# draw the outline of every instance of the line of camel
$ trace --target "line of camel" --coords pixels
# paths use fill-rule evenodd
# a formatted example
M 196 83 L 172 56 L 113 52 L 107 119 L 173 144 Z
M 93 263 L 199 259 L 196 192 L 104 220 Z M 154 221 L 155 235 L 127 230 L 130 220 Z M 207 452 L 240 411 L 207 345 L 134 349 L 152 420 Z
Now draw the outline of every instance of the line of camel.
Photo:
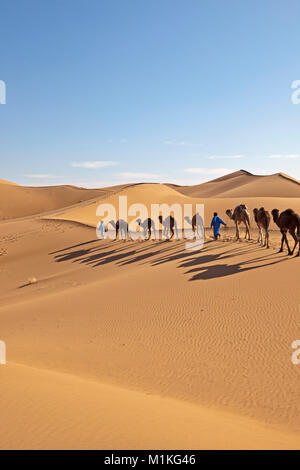
M 274 223 L 278 226 L 282 235 L 281 246 L 279 252 L 283 252 L 285 242 L 288 250 L 288 255 L 292 256 L 298 244 L 299 246 L 297 256 L 300 256 L 300 216 L 291 209 L 288 209 L 280 213 L 279 209 L 274 209 L 270 212 L 261 207 L 253 209 L 254 218 L 257 225 L 259 234 L 258 241 L 262 246 L 269 248 L 269 228 L 272 214 Z M 226 211 L 227 216 L 235 223 L 237 240 L 240 240 L 240 232 L 239 228 L 240 224 L 244 224 L 246 229 L 245 239 L 251 240 L 250 229 L 250 213 L 246 205 L 240 204 L 233 210 L 228 208 Z M 170 215 L 164 219 L 160 214 L 158 220 L 163 229 L 163 235 L 167 240 L 171 240 L 177 232 L 177 223 L 174 217 Z M 147 218 L 143 222 L 140 218 L 135 221 L 143 230 L 145 240 L 149 239 L 156 234 L 155 223 L 151 218 Z M 129 224 L 120 218 L 117 222 L 112 221 L 108 222 L 116 232 L 116 239 L 119 233 L 127 239 L 127 235 L 132 240 L 129 230 Z M 185 216 L 185 220 L 192 226 L 192 230 L 194 234 L 204 230 L 203 220 L 197 213 L 191 219 Z M 291 251 L 287 237 L 287 232 L 291 235 L 295 243 Z

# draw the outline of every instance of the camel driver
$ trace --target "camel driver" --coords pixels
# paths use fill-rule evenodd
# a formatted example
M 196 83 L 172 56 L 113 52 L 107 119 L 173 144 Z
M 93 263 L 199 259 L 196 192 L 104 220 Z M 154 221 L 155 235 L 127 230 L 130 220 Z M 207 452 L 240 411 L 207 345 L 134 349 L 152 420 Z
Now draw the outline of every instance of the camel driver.
M 103 240 L 105 237 L 106 226 L 105 225 L 103 221 L 104 220 L 101 220 L 97 228 L 97 234 L 98 238 Z
M 213 231 L 215 240 L 219 240 L 218 239 L 220 236 L 220 228 L 222 223 L 225 227 L 226 225 L 226 223 L 219 217 L 217 212 L 215 212 L 211 223 L 211 228 L 213 228 Z

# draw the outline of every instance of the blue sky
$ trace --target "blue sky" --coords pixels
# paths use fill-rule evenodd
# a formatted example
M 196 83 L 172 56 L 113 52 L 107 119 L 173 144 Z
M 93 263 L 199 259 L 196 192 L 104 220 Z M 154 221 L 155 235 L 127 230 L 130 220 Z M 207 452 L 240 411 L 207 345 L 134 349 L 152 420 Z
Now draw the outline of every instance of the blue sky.
M 153 181 L 195 184 L 241 168 L 260 174 L 282 171 L 300 179 L 300 106 L 292 103 L 292 83 L 300 78 L 300 2 L 296 0 L 204 0 L 25 0 L 3 0 L 0 4 L 1 23 L 0 36 L 0 79 L 6 83 L 6 105 L 0 104 L 0 178 L 30 185 L 61 184 L 69 183 L 90 187 L 137 181 Z

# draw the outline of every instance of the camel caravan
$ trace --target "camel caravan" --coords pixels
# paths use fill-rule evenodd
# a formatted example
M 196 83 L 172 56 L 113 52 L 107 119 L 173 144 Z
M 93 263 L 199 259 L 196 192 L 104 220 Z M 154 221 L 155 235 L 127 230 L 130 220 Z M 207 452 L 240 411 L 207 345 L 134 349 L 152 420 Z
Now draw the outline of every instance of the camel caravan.
M 283 252 L 284 244 L 286 244 L 289 256 L 293 256 L 298 244 L 299 246 L 296 256 L 300 256 L 300 216 L 291 209 L 288 209 L 280 213 L 279 209 L 274 209 L 270 212 L 261 207 L 260 209 L 254 207 L 253 211 L 254 219 L 258 229 L 258 238 L 257 242 L 262 246 L 268 248 L 270 247 L 269 240 L 270 240 L 269 229 L 272 217 L 274 222 L 278 227 L 282 235 L 281 246 L 279 252 Z M 158 231 L 153 219 L 148 218 L 143 221 L 140 218 L 136 219 L 136 224 L 143 232 L 144 240 L 157 239 L 157 234 L 161 225 L 164 240 L 169 241 L 175 237 L 178 238 L 178 226 L 175 218 L 171 215 L 165 218 L 160 215 L 157 222 L 158 226 Z M 234 222 L 236 230 L 236 239 L 240 241 L 240 225 L 243 224 L 246 230 L 244 239 L 251 240 L 250 229 L 250 214 L 249 210 L 245 204 L 240 204 L 233 209 L 226 209 L 226 215 Z M 129 224 L 120 218 L 117 222 L 110 220 L 105 228 L 106 233 L 108 231 L 108 227 L 111 226 L 115 232 L 115 239 L 117 239 L 119 234 L 123 240 L 133 239 L 129 229 Z M 204 234 L 204 225 L 203 220 L 197 213 L 191 219 L 185 216 L 185 220 L 192 226 L 192 232 L 194 237 L 198 235 L 200 228 Z M 292 236 L 294 243 L 293 249 L 290 248 L 287 236 L 288 232 Z M 217 217 L 222 225 L 227 225 L 218 217 Z M 215 240 L 219 239 L 219 233 Z M 216 212 L 213 216 L 217 216 Z
M 300 216 L 291 209 L 288 209 L 280 213 L 279 209 L 273 209 L 270 215 L 270 213 L 263 208 L 258 209 L 253 209 L 254 218 L 257 225 L 259 234 L 258 241 L 262 246 L 269 248 L 269 228 L 271 220 L 271 214 L 274 222 L 279 228 L 282 235 L 281 246 L 279 252 L 283 252 L 284 243 L 286 243 L 288 251 L 288 255 L 292 256 L 298 244 L 299 246 L 297 256 L 300 256 Z M 233 211 L 228 209 L 226 213 L 230 219 L 234 221 L 236 228 L 236 237 L 238 241 L 240 238 L 239 226 L 242 222 L 246 228 L 246 233 L 245 238 L 250 240 L 250 214 L 248 208 L 244 204 L 240 204 Z M 287 237 L 288 231 L 294 240 L 294 246 L 292 250 L 290 248 Z

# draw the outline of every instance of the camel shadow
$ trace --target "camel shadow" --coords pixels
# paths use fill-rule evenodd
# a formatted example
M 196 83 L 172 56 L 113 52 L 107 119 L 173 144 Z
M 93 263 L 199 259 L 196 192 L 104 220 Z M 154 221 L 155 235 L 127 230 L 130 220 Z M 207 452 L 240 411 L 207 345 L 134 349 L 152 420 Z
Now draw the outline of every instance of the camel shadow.
M 282 262 L 288 261 L 288 258 L 284 258 L 278 259 L 276 256 L 275 261 L 271 261 L 273 259 L 270 254 L 268 257 L 258 257 L 251 260 L 241 262 L 233 264 L 213 264 L 209 266 L 196 267 L 185 272 L 185 274 L 190 274 L 195 273 L 188 281 L 206 280 L 219 278 L 223 278 L 225 277 L 243 273 L 248 271 L 255 270 L 265 267 L 275 265 Z M 256 262 L 263 262 L 265 263 L 259 265 L 250 266 L 256 263 Z M 230 256 L 225 256 L 220 259 L 221 261 L 227 258 L 230 258 Z M 185 267 L 189 264 L 187 263 L 180 265 L 180 267 Z M 271 262 L 266 262 L 263 261 L 269 261 Z M 190 266 L 193 264 L 191 262 Z
M 261 248 L 249 243 L 242 243 L 238 245 L 229 242 L 217 245 L 214 241 L 207 241 L 201 251 L 190 251 L 185 249 L 185 241 L 174 242 L 158 241 L 137 242 L 133 245 L 119 240 L 113 242 L 109 241 L 90 240 L 86 242 L 49 253 L 57 263 L 68 262 L 83 264 L 93 268 L 104 266 L 113 263 L 121 268 L 133 264 L 148 265 L 155 267 L 169 263 L 173 263 L 175 269 L 182 270 L 184 275 L 191 276 L 188 281 L 206 280 L 230 276 L 252 270 L 280 263 L 289 259 L 273 252 L 262 252 Z M 241 260 L 236 263 L 229 262 L 237 257 L 242 257 L 250 253 L 256 255 L 251 259 Z M 90 245 L 85 249 L 73 250 L 75 248 Z

